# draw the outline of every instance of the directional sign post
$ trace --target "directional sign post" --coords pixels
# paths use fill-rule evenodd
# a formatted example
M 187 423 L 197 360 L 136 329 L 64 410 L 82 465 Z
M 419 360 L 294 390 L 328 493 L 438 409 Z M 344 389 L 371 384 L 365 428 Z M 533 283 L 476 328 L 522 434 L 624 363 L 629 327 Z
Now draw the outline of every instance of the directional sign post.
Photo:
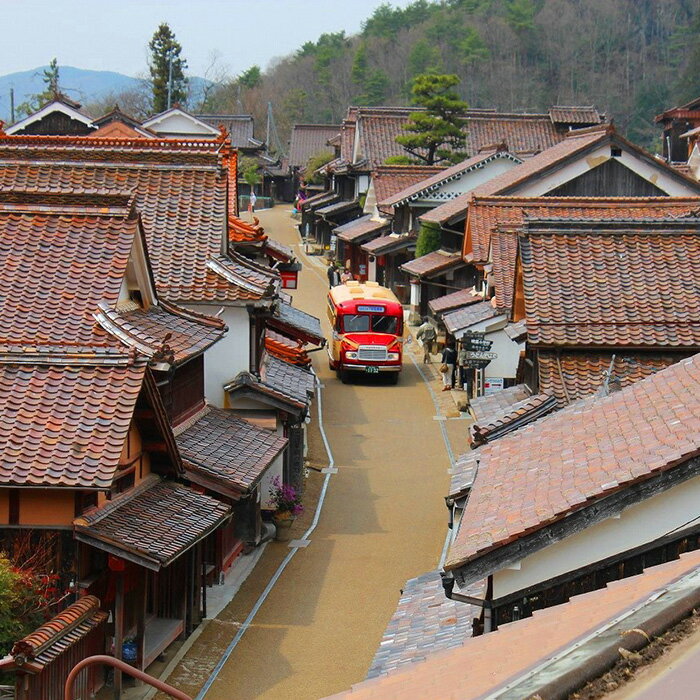
M 497 359 L 498 356 L 497 353 L 492 352 L 480 351 L 467 351 L 466 356 L 467 359 L 480 360 L 489 360 Z

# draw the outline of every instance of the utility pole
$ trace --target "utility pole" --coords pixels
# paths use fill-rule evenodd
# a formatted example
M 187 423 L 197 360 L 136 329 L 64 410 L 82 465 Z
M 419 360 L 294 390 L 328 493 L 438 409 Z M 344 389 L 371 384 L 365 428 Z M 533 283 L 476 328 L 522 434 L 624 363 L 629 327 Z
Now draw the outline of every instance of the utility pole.
M 172 85 L 172 74 L 173 54 L 173 50 L 171 47 L 168 52 L 169 71 L 168 72 L 167 97 L 167 109 L 169 110 L 171 107 Z
M 10 89 L 10 101 L 11 119 L 11 123 L 14 124 L 15 120 L 15 114 L 14 93 L 14 89 L 12 86 Z

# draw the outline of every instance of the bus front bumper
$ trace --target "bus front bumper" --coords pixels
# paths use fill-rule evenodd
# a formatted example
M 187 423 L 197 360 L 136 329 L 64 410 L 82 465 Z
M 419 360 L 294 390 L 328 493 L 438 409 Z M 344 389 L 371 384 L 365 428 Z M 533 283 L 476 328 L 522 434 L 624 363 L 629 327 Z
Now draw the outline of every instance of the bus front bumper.
M 369 373 L 382 372 L 380 373 L 389 372 L 398 372 L 402 370 L 402 365 L 372 365 L 356 364 L 342 363 L 342 370 L 357 371 L 363 371 Z

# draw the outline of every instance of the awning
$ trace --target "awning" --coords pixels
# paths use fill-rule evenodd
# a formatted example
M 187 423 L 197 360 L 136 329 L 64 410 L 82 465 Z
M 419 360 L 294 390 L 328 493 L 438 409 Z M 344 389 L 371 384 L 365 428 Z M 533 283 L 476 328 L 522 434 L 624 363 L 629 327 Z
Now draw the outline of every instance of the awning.
M 376 256 L 381 255 L 385 255 L 407 249 L 416 244 L 417 236 L 412 234 L 390 234 L 381 236 L 361 245 L 361 249 L 368 253 Z
M 400 267 L 406 272 L 413 276 L 419 277 L 430 277 L 445 272 L 450 269 L 464 265 L 464 261 L 460 252 L 447 251 L 440 249 L 405 263 Z
M 460 308 L 443 315 L 443 321 L 448 332 L 454 335 L 471 327 L 476 324 L 498 316 L 502 315 L 502 312 L 493 307 L 490 302 L 481 302 Z
M 373 219 L 371 215 L 367 215 L 337 227 L 334 232 L 341 240 L 358 244 L 377 234 L 389 226 L 390 222 L 385 219 Z
M 157 571 L 169 565 L 223 523 L 230 516 L 230 506 L 176 482 L 166 481 L 155 475 L 150 475 L 134 488 L 73 521 L 75 539 L 149 569 Z
M 327 342 L 322 332 L 319 319 L 296 308 L 287 303 L 280 303 L 277 308 L 274 314 L 266 319 L 267 325 L 289 335 L 305 342 L 323 346 Z
M 207 405 L 203 410 L 175 429 L 177 444 L 183 459 L 186 475 L 193 482 L 234 498 L 250 493 L 268 468 L 287 445 L 287 439 L 272 431 L 258 427 L 229 411 Z

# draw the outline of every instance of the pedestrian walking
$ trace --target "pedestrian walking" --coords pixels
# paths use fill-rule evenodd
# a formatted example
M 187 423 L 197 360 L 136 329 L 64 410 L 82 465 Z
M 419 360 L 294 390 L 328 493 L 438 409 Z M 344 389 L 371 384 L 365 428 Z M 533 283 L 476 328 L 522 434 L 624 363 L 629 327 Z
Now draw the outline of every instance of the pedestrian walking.
M 453 384 L 453 377 L 457 355 L 452 342 L 450 341 L 445 346 L 442 353 L 442 363 L 441 370 L 443 378 L 443 387 L 442 391 L 447 391 L 451 389 Z
M 327 273 L 330 288 L 340 285 L 340 275 L 336 266 L 333 262 L 330 262 L 328 266 Z
M 248 210 L 252 217 L 253 212 L 254 212 L 257 199 L 254 190 L 251 190 L 249 197 Z
M 431 354 L 436 336 L 435 328 L 426 315 L 416 333 L 416 338 L 422 344 L 424 356 L 423 359 L 423 363 L 426 364 L 431 363 Z

